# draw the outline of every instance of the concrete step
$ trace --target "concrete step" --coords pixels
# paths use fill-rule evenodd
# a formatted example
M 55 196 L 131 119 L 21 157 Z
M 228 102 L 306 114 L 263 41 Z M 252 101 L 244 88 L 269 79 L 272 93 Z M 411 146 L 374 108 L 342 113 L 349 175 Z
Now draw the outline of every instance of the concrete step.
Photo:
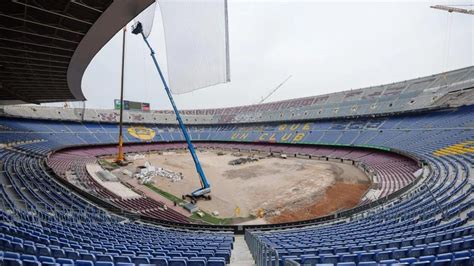
M 244 236 L 240 235 L 236 236 L 235 237 L 234 247 L 230 260 L 230 264 L 228 265 L 235 266 L 252 266 L 256 265 L 254 260 L 253 259 L 249 249 L 246 242 L 245 241 Z

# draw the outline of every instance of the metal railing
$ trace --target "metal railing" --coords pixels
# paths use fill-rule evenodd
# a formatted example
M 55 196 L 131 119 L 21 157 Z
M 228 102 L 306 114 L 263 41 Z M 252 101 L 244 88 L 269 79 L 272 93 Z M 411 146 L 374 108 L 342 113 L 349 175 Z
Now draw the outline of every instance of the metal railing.
M 244 237 L 247 244 L 249 248 L 253 258 L 257 266 L 268 266 L 279 265 L 280 258 L 279 257 L 278 251 L 260 239 L 256 236 L 250 233 L 250 231 L 246 230 Z M 293 265 L 299 265 L 298 263 Z

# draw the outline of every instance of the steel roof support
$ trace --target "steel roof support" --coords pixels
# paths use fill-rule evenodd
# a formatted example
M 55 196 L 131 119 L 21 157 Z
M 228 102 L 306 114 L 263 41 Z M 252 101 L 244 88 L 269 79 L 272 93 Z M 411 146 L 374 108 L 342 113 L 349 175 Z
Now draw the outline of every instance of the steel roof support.
M 16 67 L 8 67 L 8 69 L 21 70 L 31 71 L 29 72 L 32 73 L 33 73 L 37 71 L 41 72 L 56 73 L 67 73 L 64 71 L 49 70 L 37 69 L 26 68 Z
M 71 0 L 71 3 L 73 3 L 86 8 L 97 12 L 99 13 L 103 13 L 104 12 L 100 10 L 92 7 L 86 4 L 85 4 L 78 0 Z
M 24 96 L 13 91 L 9 88 L 5 86 L 3 86 L 2 89 L 2 91 L 6 92 L 11 95 L 17 98 L 22 101 L 29 103 L 39 104 L 40 103 L 35 101 L 29 100 Z
M 24 18 L 20 18 L 13 16 L 8 15 L 0 13 L 0 16 L 6 17 L 12 19 L 18 20 L 24 22 L 33 24 L 41 26 L 50 28 L 67 32 L 83 36 L 85 35 L 85 33 L 72 30 L 55 26 L 43 23 L 37 22 L 38 21 L 29 20 Z
M 66 15 L 60 13 L 45 9 L 41 7 L 25 3 L 19 0 L 12 0 L 12 2 L 34 9 L 44 12 L 54 15 L 64 18 L 72 20 L 89 25 L 92 25 L 93 23 L 70 16 Z
M 49 81 L 62 82 L 66 82 L 68 81 L 64 78 L 42 77 L 34 77 L 26 76 L 17 73 L 18 76 L 13 75 L 15 74 L 2 75 L 2 72 L 0 72 L 0 77 L 2 81 L 7 82 L 32 82 L 36 81 L 45 82 Z
M 45 59 L 35 58 L 22 56 L 18 56 L 6 54 L 0 54 L 0 57 L 4 57 L 13 58 L 29 60 L 38 61 L 48 62 L 64 64 L 68 65 L 70 63 L 67 61 L 61 61 Z
M 0 46 L 0 50 L 2 49 L 16 51 L 28 53 L 38 54 L 50 56 L 55 56 L 57 57 L 68 58 L 69 60 L 70 56 L 65 55 L 61 55 L 49 53 L 33 51 L 29 50 L 20 49 L 16 48 L 12 48 Z
M 54 40 L 66 42 L 76 44 L 80 43 L 77 41 L 73 41 L 65 39 L 47 35 L 42 35 L 37 33 L 31 32 L 15 29 L 8 28 L 2 27 L 0 25 L 0 29 L 5 30 L 11 31 L 24 34 L 40 37 Z
M 1 60 L 0 59 L 0 63 L 10 64 L 15 65 L 19 65 L 34 66 L 38 66 L 47 68 L 51 68 L 66 69 L 69 67 L 65 66 L 57 66 L 44 64 L 40 64 L 25 62 L 6 61 Z
M 0 40 L 17 43 L 28 45 L 43 47 L 48 48 L 61 50 L 65 51 L 74 52 L 74 49 L 62 48 L 62 47 L 47 45 L 30 42 L 23 41 L 19 40 L 4 38 L 0 37 Z
M 43 64 L 39 64 L 26 62 L 22 62 L 6 61 L 0 60 L 0 63 L 15 65 L 19 65 L 34 66 L 47 67 L 54 68 L 67 69 L 67 66 L 55 66 Z
M 64 78 L 64 75 L 55 74 L 49 73 L 34 73 L 35 78 L 39 76 L 40 77 L 53 77 L 58 78 L 56 77 Z M 6 71 L 0 70 L 0 76 L 3 73 L 14 75 L 18 75 L 19 74 L 18 72 L 10 71 Z M 32 69 L 27 69 L 30 70 Z

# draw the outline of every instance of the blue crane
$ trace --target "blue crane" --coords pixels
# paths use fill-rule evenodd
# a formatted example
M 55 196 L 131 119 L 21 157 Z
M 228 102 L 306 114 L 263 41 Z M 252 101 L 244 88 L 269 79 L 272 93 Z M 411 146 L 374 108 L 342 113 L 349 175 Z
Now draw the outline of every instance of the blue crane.
M 140 34 L 143 38 L 144 41 L 150 50 L 150 54 L 164 86 L 166 92 L 171 103 L 177 119 L 180 128 L 184 136 L 187 143 L 188 148 L 192 156 L 195 166 L 200 178 L 201 188 L 197 189 L 186 195 L 183 195 L 183 199 L 186 198 L 190 198 L 192 203 L 195 203 L 198 199 L 203 198 L 210 200 L 211 198 L 210 194 L 211 190 L 209 182 L 208 182 L 201 165 L 185 125 L 183 122 L 175 103 L 172 96 L 171 92 L 169 88 L 155 56 L 155 53 L 148 41 L 147 38 L 143 32 L 143 27 L 141 23 L 137 22 L 133 27 L 132 33 L 138 35 Z

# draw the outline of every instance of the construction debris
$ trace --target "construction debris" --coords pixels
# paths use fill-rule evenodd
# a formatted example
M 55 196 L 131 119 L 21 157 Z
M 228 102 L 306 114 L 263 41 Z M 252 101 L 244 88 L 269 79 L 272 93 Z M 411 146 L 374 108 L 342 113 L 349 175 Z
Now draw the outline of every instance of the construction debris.
M 128 176 L 128 177 L 132 177 L 133 175 L 134 174 L 130 171 L 126 169 L 123 169 L 122 172 L 122 174 Z
M 145 155 L 143 154 L 138 153 L 134 154 L 127 154 L 126 156 L 126 160 L 129 161 L 134 161 L 140 159 L 145 159 Z
M 234 160 L 229 161 L 228 165 L 239 165 L 247 163 L 252 162 L 258 161 L 259 159 L 251 157 L 245 157 L 247 158 L 242 157 Z
M 179 181 L 183 179 L 183 175 L 180 171 L 179 173 L 173 171 L 158 167 L 158 168 L 152 165 L 147 161 L 148 162 L 145 162 L 144 166 L 139 166 L 138 168 L 138 172 L 133 176 L 138 179 L 140 184 L 148 184 L 152 182 L 153 177 L 158 176 L 164 177 L 169 179 L 171 182 L 175 182 Z

